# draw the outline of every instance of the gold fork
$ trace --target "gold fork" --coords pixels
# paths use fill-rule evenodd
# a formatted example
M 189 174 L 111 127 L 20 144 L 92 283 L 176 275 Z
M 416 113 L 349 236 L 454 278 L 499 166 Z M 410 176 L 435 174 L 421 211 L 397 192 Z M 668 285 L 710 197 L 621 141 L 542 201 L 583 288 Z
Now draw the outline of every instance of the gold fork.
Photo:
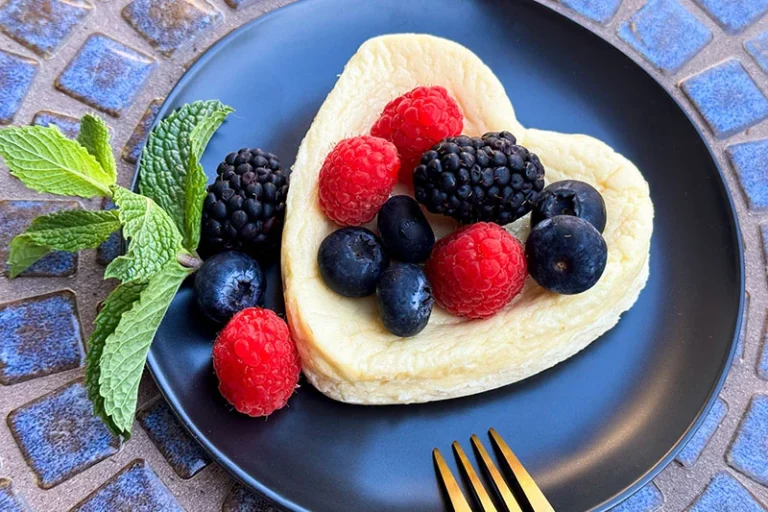
M 516 497 L 478 437 L 473 434 L 470 439 L 483 467 L 493 484 L 499 497 L 509 512 L 531 511 L 536 512 L 555 512 L 542 492 L 503 439 L 492 427 L 489 432 L 492 444 L 497 451 L 501 462 L 510 475 L 517 492 Z M 475 497 L 482 507 L 483 512 L 497 512 L 497 508 L 458 442 L 454 440 L 452 447 L 464 476 L 469 483 Z M 468 502 L 439 450 L 435 448 L 433 454 L 439 477 L 448 495 L 455 512 L 472 512 Z

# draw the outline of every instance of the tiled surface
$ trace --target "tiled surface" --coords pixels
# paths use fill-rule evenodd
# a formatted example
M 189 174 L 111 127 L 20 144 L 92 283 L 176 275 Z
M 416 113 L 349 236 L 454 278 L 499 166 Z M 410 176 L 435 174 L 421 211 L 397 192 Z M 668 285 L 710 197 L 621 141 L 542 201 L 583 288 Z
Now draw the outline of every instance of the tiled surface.
M 768 226 L 768 142 L 768 101 L 764 98 L 768 87 L 768 14 L 765 0 L 539 0 L 551 8 L 582 23 L 625 52 L 653 75 L 693 117 L 724 170 L 743 229 L 750 301 L 742 351 L 731 368 L 719 401 L 677 460 L 617 510 L 626 512 L 669 511 L 761 511 L 768 503 L 766 434 L 768 425 L 759 397 L 768 396 L 768 345 L 765 341 L 768 318 L 768 280 L 760 225 Z M 76 135 L 78 117 L 94 109 L 110 113 L 115 147 L 121 149 L 120 184 L 130 184 L 132 168 L 157 109 L 185 69 L 208 47 L 231 30 L 290 0 L 1 0 L 0 13 L 22 8 L 37 13 L 69 7 L 90 5 L 89 15 L 66 29 L 74 14 L 59 14 L 15 27 L 23 36 L 0 34 L 0 123 L 54 123 L 70 136 Z M 271 510 L 260 497 L 235 484 L 215 462 L 208 465 L 156 399 L 158 391 L 147 378 L 141 388 L 141 414 L 134 428 L 134 437 L 115 453 L 113 442 L 88 411 L 81 388 L 69 384 L 83 374 L 80 367 L 0 387 L 0 508 L 6 510 L 7 480 L 33 510 L 69 510 L 78 504 L 85 510 L 118 510 L 255 511 Z M 96 251 L 82 251 L 76 272 L 67 274 L 59 263 L 46 265 L 51 277 L 0 281 L 2 303 L 67 289 L 74 290 L 82 328 L 88 335 L 98 302 L 104 298 L 111 284 L 100 280 L 103 270 Z M 2 169 L 0 173 L 0 200 L 49 200 L 25 189 Z M 0 221 L 0 257 L 9 240 L 10 229 Z M 47 491 L 38 485 L 38 475 L 47 482 L 62 481 Z M 69 31 L 63 37 L 53 30 L 40 31 L 37 23 Z M 99 201 L 81 201 L 83 208 L 102 208 Z M 79 447 L 74 431 L 93 440 Z M 24 411 L 25 427 L 14 426 L 20 415 L 11 411 Z M 18 42 L 36 34 L 41 36 L 37 43 Z M 24 209 L 15 208 L 13 218 L 25 219 Z M 35 451 L 38 444 L 49 449 Z
M 80 119 L 55 112 L 44 110 L 35 114 L 31 124 L 43 126 L 47 126 L 54 125 L 67 137 L 71 139 L 76 139 L 80 129 Z
M 27 512 L 28 508 L 26 503 L 23 498 L 16 491 L 11 480 L 4 478 L 0 478 L 0 510 L 7 512 Z
M 121 231 L 119 230 L 110 234 L 107 240 L 101 243 L 97 249 L 97 261 L 100 265 L 105 266 L 107 265 L 118 256 L 119 256 L 122 249 L 122 245 L 123 241 Z M 113 210 L 117 208 L 110 198 L 104 198 L 102 208 L 106 210 Z
M 32 51 L 43 57 L 50 57 L 55 51 L 70 35 L 75 28 L 79 24 L 93 12 L 93 6 L 85 0 L 9 0 L 0 7 L 0 30 Z

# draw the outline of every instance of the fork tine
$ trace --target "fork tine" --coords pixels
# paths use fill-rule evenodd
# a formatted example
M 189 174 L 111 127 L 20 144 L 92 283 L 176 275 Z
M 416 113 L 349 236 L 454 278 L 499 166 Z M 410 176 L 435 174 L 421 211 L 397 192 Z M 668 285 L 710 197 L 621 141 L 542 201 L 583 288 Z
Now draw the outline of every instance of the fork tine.
M 502 500 L 510 512 L 523 512 L 505 481 L 483 445 L 477 436 L 473 434 L 471 440 L 473 446 L 479 455 L 484 466 L 491 478 Z
M 455 512 L 472 512 L 470 507 L 458 484 L 439 450 L 436 447 L 433 451 L 433 458 L 439 472 L 440 478 L 448 495 Z
M 452 445 L 454 451 L 460 463 L 460 467 L 469 481 L 477 499 L 485 512 L 498 512 L 492 500 L 475 471 L 463 450 L 458 442 L 454 441 Z
M 525 496 L 528 500 L 534 512 L 554 512 L 554 510 L 540 489 L 503 439 L 492 427 L 489 432 L 492 442 L 500 452 L 509 470 L 513 475 Z

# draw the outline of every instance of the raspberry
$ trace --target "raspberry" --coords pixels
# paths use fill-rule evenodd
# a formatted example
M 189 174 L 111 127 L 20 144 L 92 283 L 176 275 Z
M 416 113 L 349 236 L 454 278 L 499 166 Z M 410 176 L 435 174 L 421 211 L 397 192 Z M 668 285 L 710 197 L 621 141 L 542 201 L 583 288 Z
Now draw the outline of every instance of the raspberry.
M 219 380 L 219 390 L 226 400 L 240 412 L 252 416 L 266 416 L 283 407 L 297 386 L 300 372 L 299 356 L 286 323 L 270 310 L 258 308 L 246 308 L 236 314 L 218 336 L 213 347 L 213 363 L 215 372 Z
M 381 137 L 394 143 L 398 150 L 401 161 L 400 181 L 411 185 L 413 171 L 420 161 L 422 154 L 446 137 L 459 135 L 463 128 L 463 115 L 456 101 L 450 96 L 445 88 L 438 86 L 427 87 L 421 86 L 393 100 L 388 104 L 371 130 L 371 135 Z
M 321 208 L 330 219 L 342 226 L 357 226 L 370 221 L 386 201 L 395 184 L 400 167 L 400 163 L 395 146 L 384 139 L 364 135 L 343 140 L 338 143 L 325 159 L 319 175 L 319 199 Z
M 438 241 L 425 267 L 436 301 L 451 314 L 476 319 L 489 317 L 501 310 L 522 290 L 527 274 L 523 245 L 496 223 L 478 223 L 462 228 Z

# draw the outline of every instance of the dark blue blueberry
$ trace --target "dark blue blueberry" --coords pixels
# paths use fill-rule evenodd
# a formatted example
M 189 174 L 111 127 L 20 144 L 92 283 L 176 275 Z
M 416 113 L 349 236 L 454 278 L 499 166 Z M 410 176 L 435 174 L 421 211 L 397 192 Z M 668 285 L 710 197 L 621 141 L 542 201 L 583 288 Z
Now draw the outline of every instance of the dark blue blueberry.
M 562 294 L 576 294 L 584 292 L 596 284 L 604 272 L 607 261 L 607 246 L 601 234 L 586 220 L 574 216 L 560 215 L 542 221 L 532 230 L 527 240 L 525 249 L 529 272 L 536 282 L 548 290 Z
M 411 263 L 392 264 L 384 271 L 378 286 L 376 295 L 379 309 L 384 326 L 392 333 L 401 337 L 408 337 L 416 335 L 426 327 L 432 311 L 434 299 L 430 285 L 424 272 L 419 266 Z
M 227 251 L 207 259 L 195 276 L 194 287 L 198 304 L 207 317 L 218 323 L 225 323 L 236 313 L 246 308 L 261 306 L 263 302 L 266 284 L 263 272 L 257 262 L 243 253 L 232 251 Z
M 531 226 L 534 227 L 544 220 L 559 215 L 566 215 L 579 217 L 589 222 L 602 234 L 606 224 L 606 208 L 604 199 L 596 189 L 587 183 L 575 180 L 565 180 L 550 184 L 542 192 L 532 211 L 531 218 Z
M 364 297 L 372 294 L 376 290 L 376 286 L 384 270 L 388 265 L 389 259 L 379 238 L 372 232 L 364 228 L 348 227 L 333 232 L 324 239 L 318 251 L 318 263 L 321 274 L 325 282 L 332 290 L 341 295 L 349 297 Z
M 387 252 L 393 259 L 413 263 L 421 263 L 427 260 L 435 243 L 435 235 L 419 205 L 415 200 L 408 196 L 398 195 L 390 198 L 383 206 L 378 214 L 377 225 L 382 242 Z

